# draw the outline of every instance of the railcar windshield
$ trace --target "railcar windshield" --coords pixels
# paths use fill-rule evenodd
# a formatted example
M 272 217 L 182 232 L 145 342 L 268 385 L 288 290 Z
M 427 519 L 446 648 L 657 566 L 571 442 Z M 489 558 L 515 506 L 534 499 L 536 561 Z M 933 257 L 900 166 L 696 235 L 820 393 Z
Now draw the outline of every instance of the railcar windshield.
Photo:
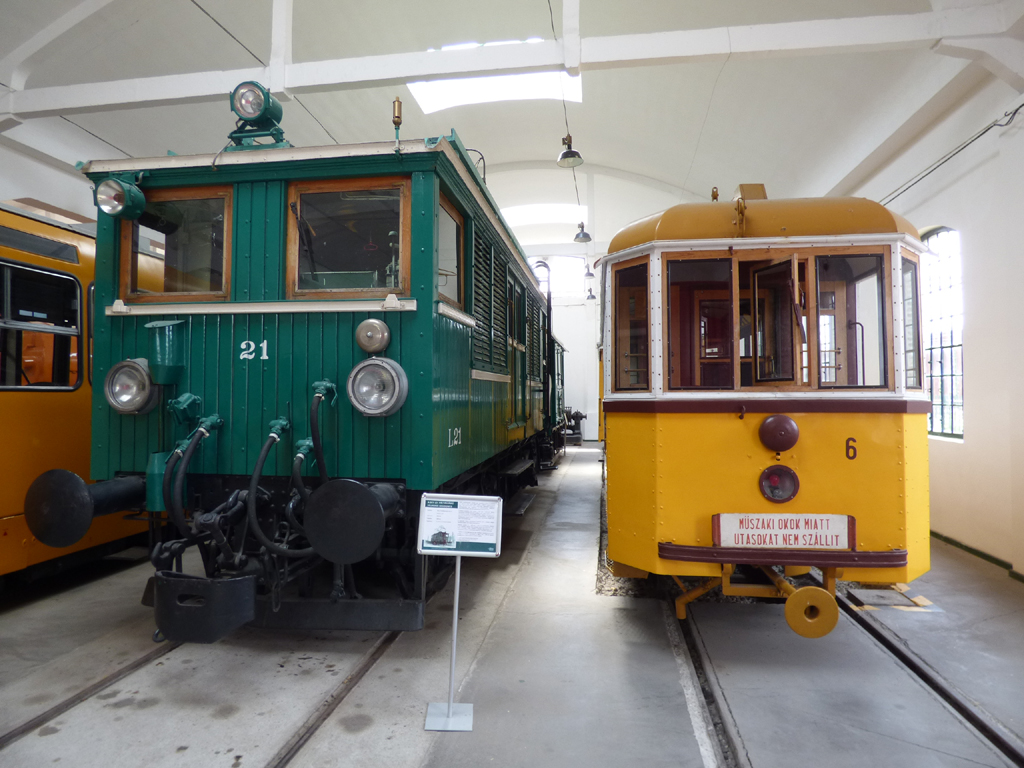
M 819 375 L 821 387 L 877 387 L 886 385 L 885 324 L 883 293 L 883 258 L 879 255 L 817 256 L 818 298 Z
M 668 261 L 668 368 L 670 389 L 706 388 L 719 389 L 733 387 L 733 335 L 732 260 Z
M 717 251 L 668 251 L 612 264 L 609 316 L 614 359 L 610 372 L 612 391 L 685 392 L 695 390 L 801 391 L 861 388 L 896 388 L 894 369 L 900 375 L 899 388 L 922 388 L 920 331 L 919 270 L 915 252 L 902 248 L 891 257 L 889 245 L 854 251 L 850 246 L 788 248 L 758 247 Z
M 289 203 L 289 290 L 292 296 L 314 296 L 325 293 L 336 299 L 345 293 L 364 298 L 407 292 L 407 269 L 403 257 L 405 215 L 407 185 L 401 180 L 370 180 L 346 179 L 292 185 Z
M 147 206 L 137 221 L 122 221 L 122 299 L 130 301 L 167 301 L 169 297 L 186 297 L 190 300 L 223 299 L 228 295 L 231 222 L 231 187 L 176 190 L 156 190 L 147 192 Z

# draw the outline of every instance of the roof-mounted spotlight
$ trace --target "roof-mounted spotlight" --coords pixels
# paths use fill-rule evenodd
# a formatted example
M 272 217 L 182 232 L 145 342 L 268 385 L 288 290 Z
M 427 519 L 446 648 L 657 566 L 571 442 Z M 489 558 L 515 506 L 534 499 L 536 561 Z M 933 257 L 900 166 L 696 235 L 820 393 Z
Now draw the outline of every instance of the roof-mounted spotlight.
M 228 137 L 236 146 L 227 147 L 227 151 L 254 148 L 290 147 L 279 124 L 283 116 L 283 107 L 264 86 L 254 81 L 246 81 L 237 86 L 230 95 L 231 110 L 240 118 L 235 129 Z M 273 144 L 257 144 L 254 139 L 269 137 L 275 140 Z
M 590 235 L 585 231 L 583 221 L 578 224 L 579 231 L 574 238 L 574 242 L 579 243 L 589 243 L 592 239 Z M 591 273 L 588 277 L 594 277 Z
M 557 160 L 557 166 L 564 168 L 573 168 L 580 165 L 584 162 L 580 153 L 572 148 L 572 134 L 568 134 L 562 139 L 562 143 L 565 148 L 560 154 Z
M 103 213 L 115 217 L 128 220 L 138 219 L 145 209 L 146 199 L 141 189 L 133 184 L 116 179 L 111 178 L 103 181 L 96 186 L 94 192 L 94 203 Z

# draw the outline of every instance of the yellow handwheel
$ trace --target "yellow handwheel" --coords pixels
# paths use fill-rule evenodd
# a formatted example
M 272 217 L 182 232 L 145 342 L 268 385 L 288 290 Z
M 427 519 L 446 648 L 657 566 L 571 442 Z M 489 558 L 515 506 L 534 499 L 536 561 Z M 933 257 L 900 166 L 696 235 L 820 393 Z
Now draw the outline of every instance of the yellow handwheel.
M 839 610 L 836 600 L 827 590 L 813 586 L 807 586 L 796 590 L 788 598 L 785 604 L 785 617 L 790 628 L 799 635 L 809 638 L 820 638 L 832 631 L 838 622 Z

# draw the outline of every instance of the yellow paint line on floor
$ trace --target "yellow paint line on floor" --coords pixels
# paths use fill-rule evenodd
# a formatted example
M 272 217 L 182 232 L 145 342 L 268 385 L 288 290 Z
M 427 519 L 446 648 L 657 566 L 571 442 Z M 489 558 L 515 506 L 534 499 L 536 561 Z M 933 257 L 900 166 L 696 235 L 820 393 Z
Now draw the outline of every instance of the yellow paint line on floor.
M 902 583 L 897 583 L 893 585 L 893 589 L 902 593 L 906 593 L 909 589 L 909 585 Z
M 918 606 L 928 606 L 933 605 L 933 602 L 922 596 L 918 596 L 909 599 Z
M 909 612 L 930 612 L 928 608 L 913 606 L 891 606 L 898 610 Z

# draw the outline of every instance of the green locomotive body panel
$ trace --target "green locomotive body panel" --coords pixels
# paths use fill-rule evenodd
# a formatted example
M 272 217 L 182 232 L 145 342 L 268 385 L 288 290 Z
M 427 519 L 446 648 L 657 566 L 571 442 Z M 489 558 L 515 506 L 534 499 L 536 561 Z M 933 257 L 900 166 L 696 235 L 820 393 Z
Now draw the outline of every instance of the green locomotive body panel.
M 179 383 L 165 388 L 158 408 L 145 415 L 119 415 L 107 403 L 102 385 L 94 388 L 92 479 L 145 471 L 151 453 L 168 451 L 194 427 L 176 424 L 166 410 L 166 401 L 187 391 L 202 398 L 202 415 L 220 414 L 225 426 L 202 444 L 189 469 L 194 474 L 249 476 L 274 418 L 287 417 L 292 425 L 264 469 L 264 475 L 289 475 L 297 441 L 310 435 L 309 413 L 313 382 L 328 379 L 338 386 L 338 401 L 320 406 L 320 429 L 329 476 L 400 480 L 413 489 L 430 490 L 463 473 L 538 429 L 531 415 L 540 409 L 542 398 L 528 382 L 529 357 L 541 360 L 540 352 L 516 352 L 507 340 L 506 286 L 517 286 L 529 307 L 542 309 L 525 321 L 537 346 L 544 312 L 541 296 L 510 233 L 496 229 L 497 208 L 482 184 L 466 184 L 476 176 L 455 134 L 445 138 L 454 151 L 439 151 L 428 140 L 421 151 L 274 161 L 273 152 L 260 152 L 258 162 L 220 166 L 147 168 L 139 186 L 145 190 L 231 185 L 233 190 L 230 267 L 230 299 L 210 311 L 180 311 L 180 302 L 146 305 L 147 313 L 106 313 L 119 296 L 120 221 L 99 213 L 95 307 L 94 382 L 102 383 L 111 367 L 124 359 L 149 357 L 149 321 L 183 319 L 187 363 Z M 346 311 L 346 299 L 331 300 L 343 311 L 299 310 L 305 298 L 288 300 L 288 311 L 259 312 L 253 303 L 285 301 L 289 182 L 380 177 L 407 177 L 411 182 L 409 287 L 398 298 L 416 300 L 416 310 Z M 344 391 L 351 368 L 369 356 L 355 344 L 355 326 L 370 317 L 383 320 L 391 330 L 391 344 L 382 354 L 402 365 L 409 379 L 409 395 L 402 409 L 389 417 L 368 417 L 355 410 Z M 479 321 L 477 327 L 438 313 L 438 216 L 442 194 L 463 215 L 463 315 Z M 239 357 L 244 341 L 256 347 L 254 358 Z M 473 370 L 511 381 L 474 379 Z M 94 182 L 110 176 L 109 171 L 89 173 Z M 308 476 L 317 473 L 311 460 L 303 469 Z M 247 308 L 232 312 L 229 305 L 245 302 Z

